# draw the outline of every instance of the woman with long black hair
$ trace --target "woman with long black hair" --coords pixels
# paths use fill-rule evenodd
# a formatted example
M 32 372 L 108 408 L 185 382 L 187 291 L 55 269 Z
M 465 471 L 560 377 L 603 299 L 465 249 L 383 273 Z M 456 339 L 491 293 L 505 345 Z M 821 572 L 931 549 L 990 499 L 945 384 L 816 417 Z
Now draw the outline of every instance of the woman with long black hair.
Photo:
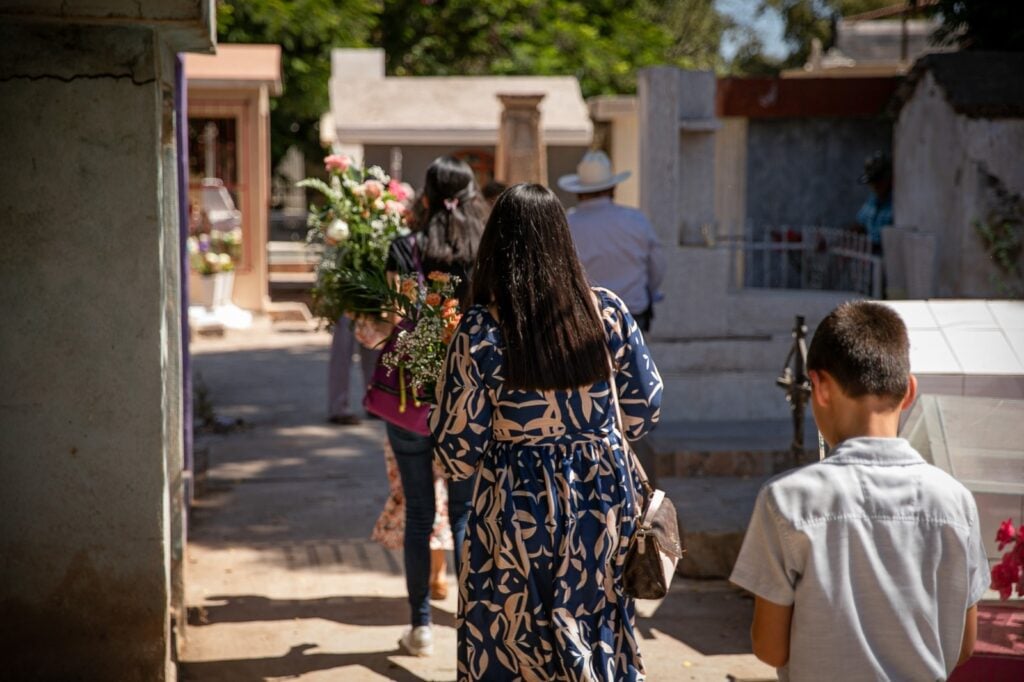
M 430 421 L 436 444 L 435 454 L 453 480 L 478 479 L 467 528 L 460 576 L 458 680 L 473 680 L 640 680 L 644 673 L 634 633 L 634 602 L 623 594 L 621 576 L 627 548 L 642 503 L 636 478 L 630 476 L 609 390 L 618 390 L 628 438 L 640 438 L 658 419 L 662 383 L 638 327 L 623 303 L 610 291 L 590 287 L 579 264 L 562 206 L 551 191 L 538 185 L 516 185 L 498 197 L 481 242 L 472 287 L 472 301 L 450 346 L 439 404 Z
M 396 283 L 400 275 L 424 276 L 435 271 L 457 276 L 460 280 L 456 293 L 463 298 L 469 290 L 471 273 L 489 208 L 477 188 L 472 170 L 465 162 L 443 155 L 434 160 L 427 171 L 421 198 L 415 209 L 414 232 L 407 237 L 398 238 L 391 244 L 387 264 L 388 277 Z M 404 565 L 411 612 L 411 625 L 398 643 L 412 655 L 430 655 L 433 650 L 430 599 L 433 581 L 443 580 L 444 562 L 440 550 L 431 551 L 430 538 L 435 522 L 436 505 L 431 437 L 419 434 L 387 421 L 387 436 L 398 466 L 405 503 Z M 448 483 L 448 517 L 453 535 L 456 566 L 458 570 L 460 549 L 472 494 L 472 480 Z

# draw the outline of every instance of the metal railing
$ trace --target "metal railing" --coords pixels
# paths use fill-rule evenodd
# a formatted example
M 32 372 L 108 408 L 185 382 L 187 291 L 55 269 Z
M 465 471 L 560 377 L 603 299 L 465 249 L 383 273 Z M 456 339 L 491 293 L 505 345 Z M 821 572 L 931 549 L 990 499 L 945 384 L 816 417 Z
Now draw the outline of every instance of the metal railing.
M 867 236 L 844 229 L 813 226 L 748 226 L 738 235 L 726 238 L 725 242 L 733 253 L 731 259 L 732 281 L 737 288 L 747 288 L 846 291 L 880 299 L 882 292 L 882 257 L 873 254 Z

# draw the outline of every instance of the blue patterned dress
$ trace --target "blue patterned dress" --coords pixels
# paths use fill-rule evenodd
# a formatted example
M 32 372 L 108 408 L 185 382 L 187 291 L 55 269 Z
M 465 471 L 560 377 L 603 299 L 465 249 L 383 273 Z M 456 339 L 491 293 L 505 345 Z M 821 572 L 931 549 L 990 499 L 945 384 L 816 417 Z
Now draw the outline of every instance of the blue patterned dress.
M 468 523 L 459 581 L 458 680 L 524 680 L 528 682 L 642 680 L 644 670 L 634 633 L 634 601 L 622 594 L 621 573 L 638 506 L 638 482 L 629 479 L 607 381 L 573 390 L 540 392 L 505 389 L 503 377 L 503 345 L 499 326 L 487 310 L 477 305 L 467 311 L 451 344 L 439 406 L 431 417 L 437 457 L 448 475 L 461 480 L 479 471 L 473 507 Z M 638 327 L 622 302 L 608 290 L 595 289 L 617 370 L 616 382 L 629 436 L 633 440 L 648 431 L 658 420 L 662 383 Z

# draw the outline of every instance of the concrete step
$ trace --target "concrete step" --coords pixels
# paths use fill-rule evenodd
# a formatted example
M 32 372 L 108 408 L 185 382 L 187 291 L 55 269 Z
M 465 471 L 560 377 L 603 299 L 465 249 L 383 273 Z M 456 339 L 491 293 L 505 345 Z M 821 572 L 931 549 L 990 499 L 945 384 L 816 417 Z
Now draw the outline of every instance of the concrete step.
M 654 477 L 660 480 L 665 477 L 750 477 L 769 476 L 787 469 L 793 464 L 791 454 L 792 424 L 790 420 L 770 419 L 745 420 L 662 421 L 645 440 L 648 460 L 653 462 Z M 809 412 L 805 420 L 804 443 L 804 462 L 817 458 L 817 431 Z
M 724 477 L 686 478 L 678 477 L 662 477 L 658 483 L 675 505 L 678 513 L 680 531 L 686 552 L 677 569 L 680 575 L 693 578 L 728 578 L 739 552 L 759 488 L 769 477 L 759 476 L 746 478 Z
M 777 387 L 775 382 L 780 373 L 782 360 L 776 370 L 752 371 L 663 372 L 664 392 L 662 403 L 662 414 L 664 419 L 672 421 L 687 421 L 720 420 L 724 418 L 745 420 L 786 419 L 790 414 L 783 390 Z
M 731 372 L 780 372 L 792 343 L 791 333 L 775 335 L 758 335 L 746 337 L 699 338 L 684 338 L 672 339 L 654 336 L 648 340 L 648 346 L 660 372 L 664 375 L 682 375 L 692 373 Z

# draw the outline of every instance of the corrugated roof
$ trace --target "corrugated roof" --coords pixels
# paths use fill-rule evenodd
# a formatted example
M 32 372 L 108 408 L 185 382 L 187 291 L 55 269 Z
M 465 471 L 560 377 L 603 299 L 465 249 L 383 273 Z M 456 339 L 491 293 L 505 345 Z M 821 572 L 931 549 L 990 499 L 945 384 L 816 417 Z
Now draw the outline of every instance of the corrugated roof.
M 448 77 L 393 77 L 362 81 L 331 78 L 332 115 L 339 142 L 355 144 L 496 144 L 502 106 L 496 96 L 500 94 L 545 94 L 540 106 L 545 143 L 559 145 L 588 145 L 592 138 L 592 123 L 577 80 L 573 77 L 554 76 L 550 77 L 500 76 L 491 77 L 452 76 Z
M 956 112 L 973 118 L 1024 118 L 1024 53 L 961 51 L 957 52 L 925 55 L 917 61 L 893 99 L 892 109 L 897 112 L 913 95 L 918 83 L 927 72 L 931 72 L 944 93 L 947 100 Z

